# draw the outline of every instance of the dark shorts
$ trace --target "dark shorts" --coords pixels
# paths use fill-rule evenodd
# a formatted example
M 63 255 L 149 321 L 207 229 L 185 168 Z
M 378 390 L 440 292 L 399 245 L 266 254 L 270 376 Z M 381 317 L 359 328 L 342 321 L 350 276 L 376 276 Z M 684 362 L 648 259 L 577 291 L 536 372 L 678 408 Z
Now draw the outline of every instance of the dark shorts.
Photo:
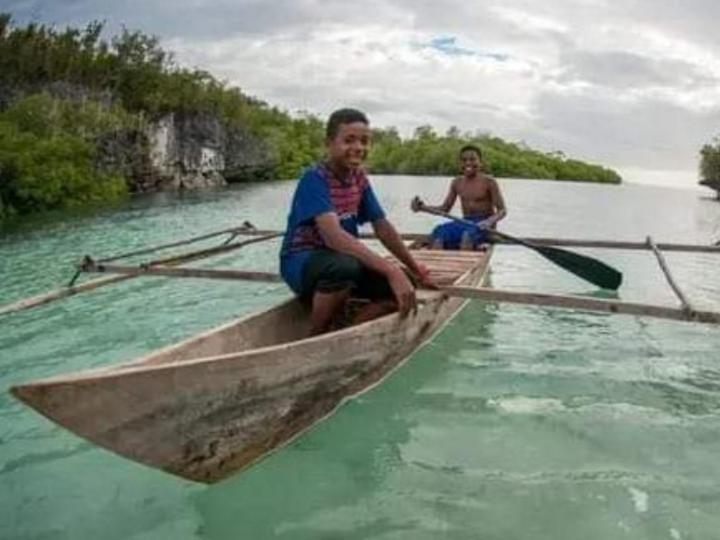
M 353 297 L 375 300 L 395 298 L 385 276 L 369 269 L 353 256 L 329 250 L 322 249 L 314 252 L 305 263 L 302 273 L 302 279 L 300 295 L 301 299 L 309 300 L 315 291 L 328 293 L 350 289 Z

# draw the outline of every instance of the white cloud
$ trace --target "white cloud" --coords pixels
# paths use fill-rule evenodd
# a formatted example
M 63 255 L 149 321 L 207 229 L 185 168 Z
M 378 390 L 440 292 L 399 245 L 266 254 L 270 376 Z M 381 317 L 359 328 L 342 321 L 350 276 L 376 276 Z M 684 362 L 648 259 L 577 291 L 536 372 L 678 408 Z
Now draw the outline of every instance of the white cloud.
M 567 24 L 563 22 L 550 17 L 539 15 L 520 9 L 513 8 L 506 5 L 500 6 L 495 6 L 490 10 L 500 17 L 499 18 L 505 22 L 513 24 L 522 28 L 527 32 L 541 34 L 549 32 L 555 32 L 561 34 L 566 34 L 570 30 Z
M 406 132 L 420 124 L 432 124 L 442 129 L 454 124 L 467 129 L 489 129 L 493 123 L 527 121 L 538 77 L 532 67 L 521 61 L 510 59 L 500 61 L 488 53 L 473 55 L 451 55 L 428 45 L 436 36 L 411 30 L 367 26 L 360 29 L 333 24 L 319 26 L 309 33 L 276 35 L 259 41 L 253 38 L 239 37 L 216 43 L 212 48 L 204 48 L 194 43 L 179 41 L 169 43 L 180 58 L 194 65 L 214 65 L 222 77 L 271 102 L 281 102 L 292 109 L 310 110 L 325 114 L 342 104 L 363 104 L 378 125 L 395 125 Z

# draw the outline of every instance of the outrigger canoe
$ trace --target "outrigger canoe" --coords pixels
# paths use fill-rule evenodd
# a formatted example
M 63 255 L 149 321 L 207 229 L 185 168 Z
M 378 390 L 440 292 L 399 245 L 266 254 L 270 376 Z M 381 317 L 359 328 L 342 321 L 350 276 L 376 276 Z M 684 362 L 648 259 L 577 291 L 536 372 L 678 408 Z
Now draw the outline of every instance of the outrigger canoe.
M 308 311 L 294 298 L 259 313 L 238 319 L 124 364 L 43 379 L 12 387 L 12 393 L 40 413 L 78 435 L 127 458 L 197 482 L 213 483 L 247 467 L 334 412 L 342 402 L 379 382 L 440 329 L 468 300 L 436 291 L 419 291 L 418 313 L 401 319 L 398 313 L 310 338 Z M 415 250 L 412 254 L 428 268 L 438 284 L 471 287 L 482 285 L 493 249 L 482 252 Z

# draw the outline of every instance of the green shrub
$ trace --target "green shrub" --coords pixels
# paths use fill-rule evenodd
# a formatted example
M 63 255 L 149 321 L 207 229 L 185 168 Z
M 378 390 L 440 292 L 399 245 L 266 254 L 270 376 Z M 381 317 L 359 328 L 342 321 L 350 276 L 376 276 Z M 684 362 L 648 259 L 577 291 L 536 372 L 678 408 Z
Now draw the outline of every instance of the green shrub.
M 0 115 L 0 196 L 3 202 L 3 215 L 11 212 L 26 213 L 59 208 L 77 207 L 92 203 L 115 201 L 128 195 L 125 179 L 120 175 L 96 170 L 93 165 L 95 149 L 93 142 L 76 134 L 62 131 L 62 124 L 48 125 L 48 111 L 62 110 L 63 104 L 41 111 L 33 106 L 41 102 L 31 98 Z M 79 124 L 75 131 L 82 131 L 85 126 Z M 42 101 L 46 105 L 51 102 Z
M 707 144 L 703 146 L 700 152 L 700 169 L 701 183 L 712 184 L 720 183 L 720 137 L 714 139 L 714 144 Z

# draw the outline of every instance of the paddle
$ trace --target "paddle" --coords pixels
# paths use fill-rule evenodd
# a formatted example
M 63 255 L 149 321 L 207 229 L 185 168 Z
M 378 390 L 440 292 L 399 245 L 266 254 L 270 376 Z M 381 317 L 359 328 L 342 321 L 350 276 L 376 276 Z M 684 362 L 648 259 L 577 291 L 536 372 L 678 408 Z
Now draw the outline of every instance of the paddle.
M 602 262 L 596 259 L 570 251 L 550 246 L 544 246 L 533 244 L 524 240 L 490 228 L 487 233 L 509 242 L 527 247 L 535 251 L 550 261 L 581 278 L 602 288 L 617 290 L 622 282 L 622 273 Z M 454 216 L 445 212 L 428 207 L 420 203 L 418 210 L 436 215 L 474 227 L 477 225 L 471 221 Z

